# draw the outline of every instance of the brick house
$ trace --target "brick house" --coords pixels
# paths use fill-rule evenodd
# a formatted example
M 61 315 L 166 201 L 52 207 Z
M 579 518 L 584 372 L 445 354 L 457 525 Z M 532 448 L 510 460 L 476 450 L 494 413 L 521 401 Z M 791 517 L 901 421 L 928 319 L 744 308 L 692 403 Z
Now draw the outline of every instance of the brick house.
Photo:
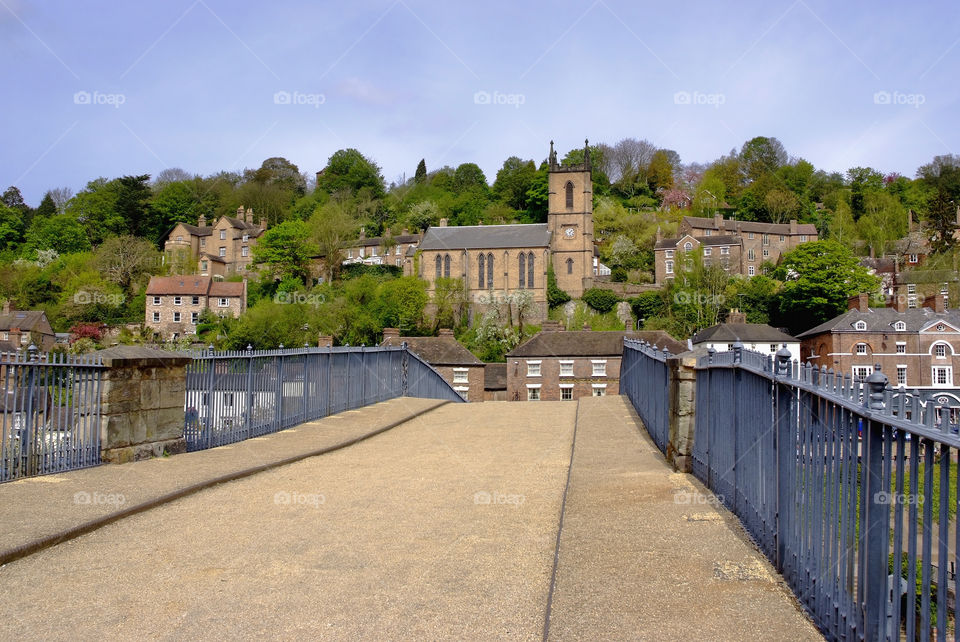
M 28 348 L 31 343 L 42 351 L 50 351 L 56 344 L 56 335 L 43 310 L 17 310 L 9 300 L 4 303 L 0 317 L 0 342 L 4 342 L 0 347 L 5 351 Z
M 731 310 L 725 322 L 700 330 L 690 339 L 694 349 L 701 347 L 714 349 L 719 352 L 731 350 L 733 343 L 740 341 L 746 349 L 767 354 L 775 354 L 784 344 L 789 349 L 792 359 L 799 360 L 801 356 L 800 344 L 799 340 L 767 324 L 754 324 L 746 322 L 746 315 L 738 310 Z
M 726 219 L 719 213 L 712 218 L 684 216 L 678 228 L 677 239 L 662 239 L 659 230 L 654 250 L 655 268 L 655 283 L 660 284 L 671 277 L 681 265 L 675 262 L 689 243 L 696 250 L 696 246 L 690 239 L 697 240 L 704 249 L 717 246 L 731 248 L 727 261 L 728 272 L 751 277 L 762 272 L 761 267 L 766 262 L 777 265 L 781 255 L 794 249 L 802 243 L 817 240 L 817 230 L 814 224 L 800 224 L 795 219 L 786 224 L 764 223 Z M 739 246 L 739 256 L 733 257 L 733 245 Z M 673 261 L 674 272 L 668 271 L 668 261 Z M 712 237 L 724 237 L 728 240 L 718 243 Z
M 686 345 L 677 341 L 664 331 L 616 332 L 546 330 L 539 333 L 507 354 L 507 399 L 512 401 L 573 400 L 588 396 L 619 395 L 619 383 L 624 337 L 648 341 L 675 354 L 686 351 Z
M 742 243 L 738 237 L 730 235 L 715 236 L 698 238 L 688 234 L 678 239 L 658 239 L 655 245 L 655 273 L 656 283 L 661 284 L 675 276 L 681 269 L 692 266 L 692 259 L 687 255 L 691 252 L 700 251 L 704 265 L 718 264 L 731 274 L 739 274 L 742 261 Z
M 401 234 L 395 236 L 375 237 L 366 237 L 362 227 L 360 237 L 344 250 L 344 264 L 363 263 L 367 265 L 389 265 L 404 268 L 409 259 L 417 248 L 422 238 L 422 234 L 411 234 L 408 230 L 404 229 Z
M 485 364 L 475 356 L 454 338 L 453 331 L 449 329 L 441 329 L 438 337 L 401 337 L 397 328 L 384 328 L 382 346 L 398 346 L 405 342 L 410 350 L 437 370 L 445 380 L 449 383 L 468 401 L 484 401 Z
M 507 363 L 486 363 L 484 371 L 484 401 L 505 401 L 508 399 L 507 394 Z
M 240 206 L 235 217 L 222 216 L 211 226 L 207 226 L 205 216 L 201 215 L 196 226 L 181 222 L 175 225 L 168 235 L 164 245 L 164 261 L 175 269 L 194 271 L 200 275 L 225 277 L 235 274 L 247 274 L 251 269 L 253 248 L 268 226 L 263 218 L 254 224 L 254 210 Z
M 151 277 L 146 292 L 145 326 L 151 329 L 165 339 L 174 339 L 196 333 L 196 326 L 203 311 L 210 310 L 216 315 L 238 317 L 246 310 L 247 290 L 247 281 L 231 282 L 220 281 L 207 276 L 184 275 L 182 276 Z
M 939 389 L 960 387 L 960 318 L 960 310 L 947 310 L 943 295 L 936 294 L 927 298 L 921 307 L 907 308 L 905 297 L 893 297 L 894 307 L 869 307 L 869 295 L 861 294 L 850 299 L 850 309 L 845 313 L 800 335 L 802 359 L 844 374 L 865 377 L 872 373 L 875 364 L 880 364 L 891 385 L 922 389 Z

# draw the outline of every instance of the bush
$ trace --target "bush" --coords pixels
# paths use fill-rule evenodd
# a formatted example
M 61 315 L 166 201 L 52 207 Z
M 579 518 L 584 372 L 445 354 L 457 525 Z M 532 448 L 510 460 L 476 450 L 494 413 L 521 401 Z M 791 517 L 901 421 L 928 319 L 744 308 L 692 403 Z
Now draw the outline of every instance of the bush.
M 629 274 L 627 269 L 618 266 L 611 269 L 611 281 L 616 282 L 627 282 Z
M 634 315 L 639 319 L 645 319 L 647 320 L 664 315 L 666 312 L 665 306 L 661 292 L 644 292 L 630 300 L 631 307 Z
M 590 288 L 583 293 L 582 300 L 592 308 L 602 313 L 611 311 L 621 299 L 616 293 L 610 291 L 597 288 Z
M 549 264 L 547 274 L 547 296 L 548 306 L 552 308 L 566 303 L 571 300 L 570 294 L 562 290 L 557 286 L 552 264 Z
M 404 273 L 402 267 L 398 266 L 384 264 L 378 265 L 367 265 L 360 263 L 354 263 L 341 266 L 341 278 L 344 280 L 355 278 L 366 274 L 376 276 L 399 277 Z

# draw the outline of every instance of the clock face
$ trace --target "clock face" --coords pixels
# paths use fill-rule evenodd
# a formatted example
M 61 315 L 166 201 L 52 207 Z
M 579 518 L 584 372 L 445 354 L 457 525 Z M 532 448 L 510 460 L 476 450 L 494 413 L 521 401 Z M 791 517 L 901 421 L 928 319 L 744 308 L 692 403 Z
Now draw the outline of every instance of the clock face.
M 575 234 L 575 229 L 571 227 L 567 227 L 569 228 L 566 228 L 564 233 L 567 238 L 573 238 Z

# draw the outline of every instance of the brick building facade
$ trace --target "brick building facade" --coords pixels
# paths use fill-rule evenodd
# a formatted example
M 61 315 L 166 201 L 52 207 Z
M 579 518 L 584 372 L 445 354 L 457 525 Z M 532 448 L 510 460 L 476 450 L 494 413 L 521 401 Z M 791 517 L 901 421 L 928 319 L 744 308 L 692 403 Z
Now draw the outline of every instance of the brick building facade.
M 676 353 L 685 351 L 687 347 L 663 331 L 615 332 L 544 330 L 507 354 L 507 399 L 512 401 L 561 400 L 571 401 L 587 396 L 619 395 L 620 370 L 624 338 L 645 340 Z
M 711 218 L 684 216 L 678 228 L 677 238 L 665 239 L 658 233 L 654 251 L 655 267 L 655 283 L 662 284 L 684 266 L 683 253 L 703 247 L 705 260 L 720 261 L 731 274 L 750 276 L 761 274 L 763 263 L 778 264 L 781 255 L 794 249 L 802 243 L 817 240 L 817 230 L 813 224 L 800 224 L 795 219 L 786 224 L 764 223 L 726 219 L 720 213 Z M 715 255 L 706 251 L 715 247 L 719 249 Z M 728 248 L 725 255 L 722 248 Z
M 444 379 L 468 401 L 484 401 L 485 364 L 481 361 L 455 339 L 452 330 L 441 329 L 438 337 L 401 337 L 397 328 L 384 328 L 382 345 L 398 346 L 405 342 L 410 350 L 437 370 Z
M 207 276 L 185 275 L 181 276 L 152 277 L 146 291 L 145 326 L 157 333 L 164 339 L 173 339 L 195 334 L 197 325 L 203 312 L 207 310 L 221 316 L 239 317 L 246 309 L 247 281 L 231 282 L 220 281 Z
M 253 209 L 240 207 L 236 217 L 221 216 L 212 226 L 208 226 L 205 217 L 201 215 L 196 226 L 180 222 L 170 231 L 164 244 L 164 260 L 175 271 L 185 273 L 195 273 L 205 276 L 225 277 L 235 274 L 246 274 L 251 270 L 253 249 L 267 227 L 266 221 L 262 218 L 255 224 Z
M 843 374 L 865 377 L 873 372 L 875 364 L 879 364 L 892 385 L 923 389 L 960 388 L 960 310 L 947 310 L 943 296 L 938 294 L 928 297 L 919 308 L 908 308 L 903 297 L 894 297 L 894 307 L 870 308 L 866 293 L 850 299 L 850 309 L 845 313 L 800 335 L 802 359 Z

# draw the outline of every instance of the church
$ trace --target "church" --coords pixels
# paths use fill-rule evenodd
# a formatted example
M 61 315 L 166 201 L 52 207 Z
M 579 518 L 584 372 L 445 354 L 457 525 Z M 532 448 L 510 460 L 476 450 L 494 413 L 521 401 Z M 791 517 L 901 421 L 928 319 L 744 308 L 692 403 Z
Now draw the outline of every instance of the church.
M 583 164 L 560 166 L 551 140 L 548 162 L 549 170 L 548 222 L 541 224 L 487 225 L 447 227 L 445 221 L 427 230 L 418 248 L 418 258 L 412 271 L 428 283 L 427 289 L 432 301 L 437 278 L 460 278 L 465 283 L 471 318 L 491 305 L 500 305 L 505 312 L 510 295 L 525 290 L 532 294 L 533 306 L 524 319 L 537 324 L 547 318 L 547 270 L 552 265 L 558 287 L 577 299 L 584 292 L 584 280 L 594 275 L 594 245 L 592 183 L 589 146 L 585 143 Z

